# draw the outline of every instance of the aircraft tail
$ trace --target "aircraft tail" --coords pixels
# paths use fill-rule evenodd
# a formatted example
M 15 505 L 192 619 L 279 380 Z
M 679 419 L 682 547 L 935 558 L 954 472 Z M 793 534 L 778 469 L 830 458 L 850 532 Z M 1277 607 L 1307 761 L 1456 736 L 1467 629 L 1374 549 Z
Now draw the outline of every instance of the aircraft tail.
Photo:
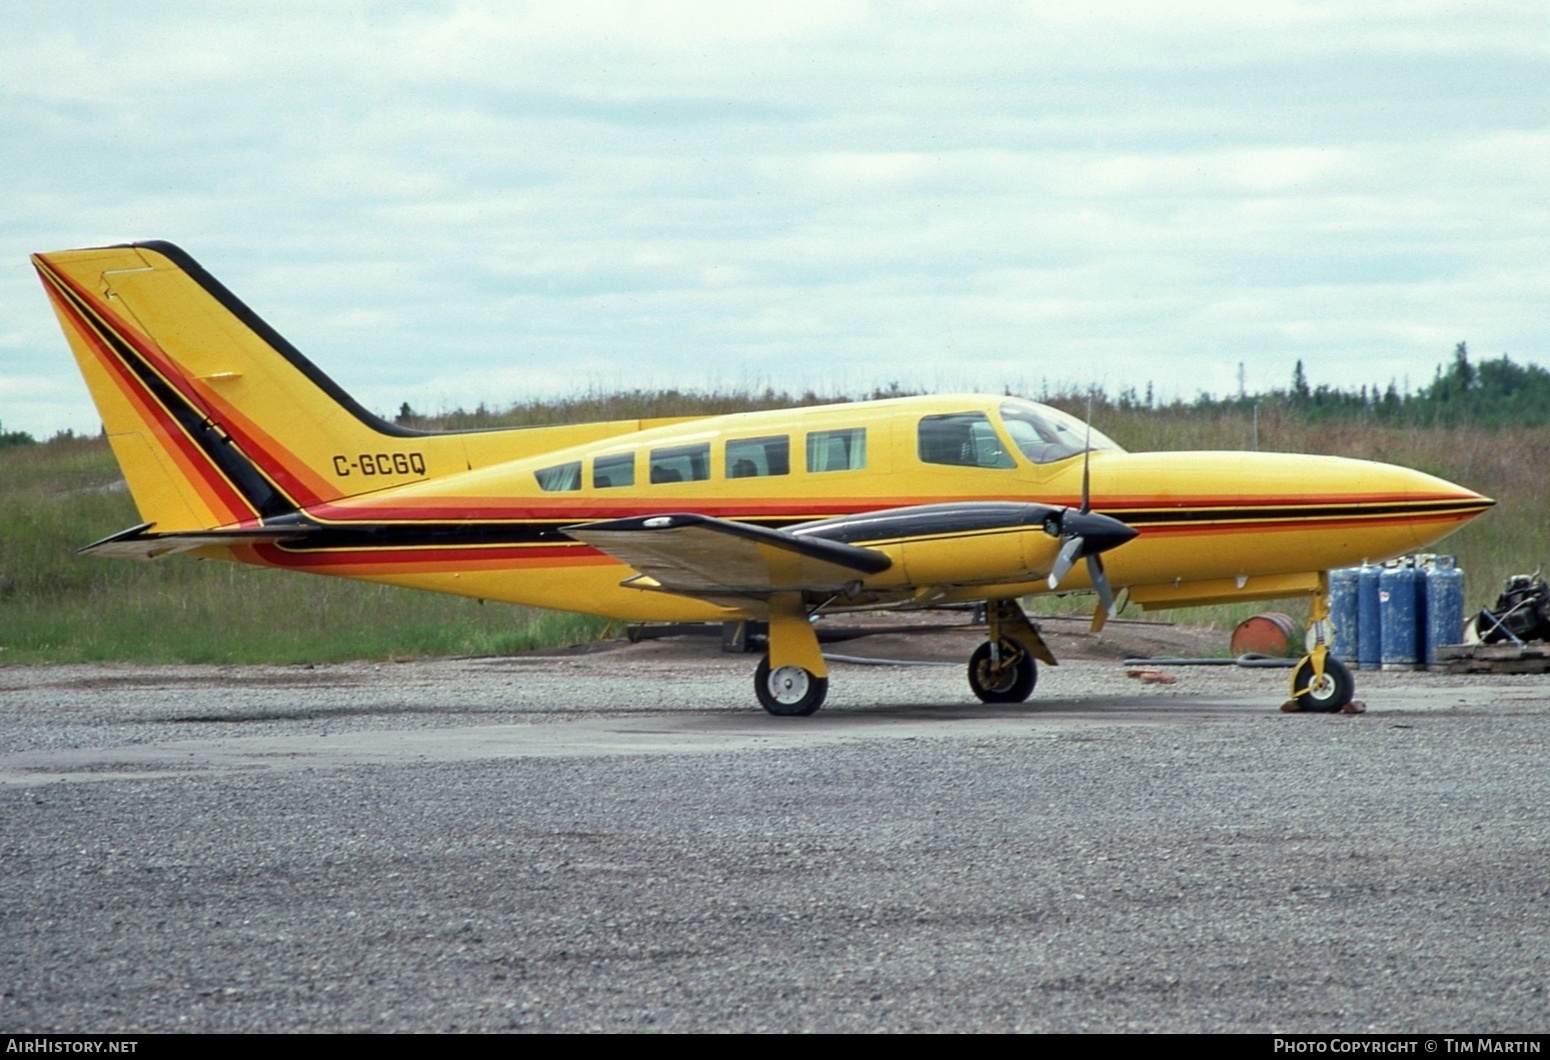
M 641 427 L 634 422 L 479 433 L 419 432 L 386 421 L 364 409 L 182 250 L 164 241 L 38 254 L 32 257 L 85 379 L 142 518 L 159 533 L 257 525 L 339 498 L 417 481 Z

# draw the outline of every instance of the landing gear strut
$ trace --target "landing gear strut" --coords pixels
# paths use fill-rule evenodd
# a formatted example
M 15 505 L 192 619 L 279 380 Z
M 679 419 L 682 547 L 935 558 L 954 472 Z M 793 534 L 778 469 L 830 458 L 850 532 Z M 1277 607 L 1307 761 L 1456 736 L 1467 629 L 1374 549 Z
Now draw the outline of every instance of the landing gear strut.
M 828 685 L 826 665 L 800 593 L 776 593 L 770 599 L 769 624 L 769 654 L 759 663 L 754 680 L 756 696 L 769 713 L 779 716 L 805 716 L 815 713 L 825 701 Z
M 1036 629 L 1029 621 L 1015 600 L 993 600 L 986 603 L 986 617 L 989 628 L 989 639 L 975 650 L 968 664 L 968 680 L 973 693 L 984 703 L 1015 703 L 1025 701 L 1034 689 L 1037 678 L 1037 659 L 1056 666 L 1056 661 Z
M 1294 670 L 1291 685 L 1291 698 L 1283 709 L 1330 713 L 1341 711 L 1351 703 L 1355 692 L 1355 679 L 1347 666 L 1329 654 L 1329 643 L 1334 630 L 1329 620 L 1329 589 L 1327 572 L 1319 575 L 1318 588 L 1312 597 L 1309 624 L 1312 641 L 1310 651 Z

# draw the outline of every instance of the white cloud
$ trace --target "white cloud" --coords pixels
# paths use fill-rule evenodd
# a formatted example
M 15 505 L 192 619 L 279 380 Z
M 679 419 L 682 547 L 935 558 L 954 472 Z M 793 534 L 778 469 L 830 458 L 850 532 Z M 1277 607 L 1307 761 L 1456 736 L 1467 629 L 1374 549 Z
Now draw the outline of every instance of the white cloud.
M 504 401 L 595 385 L 839 386 L 1154 379 L 1166 393 L 1234 389 L 1240 360 L 1254 385 L 1281 385 L 1301 357 L 1315 380 L 1354 385 L 1403 373 L 1422 380 L 1460 337 L 1479 349 L 1544 359 L 1550 333 L 1542 307 L 1550 256 L 1543 194 L 1550 157 L 1546 28 L 1536 10 L 1512 4 L 1112 3 L 1093 5 L 633 4 L 253 5 L 36 8 L 21 11 L 0 43 L 0 375 L 0 420 L 39 433 L 97 422 L 25 261 L 26 251 L 154 237 L 180 242 L 347 387 L 378 408 Z

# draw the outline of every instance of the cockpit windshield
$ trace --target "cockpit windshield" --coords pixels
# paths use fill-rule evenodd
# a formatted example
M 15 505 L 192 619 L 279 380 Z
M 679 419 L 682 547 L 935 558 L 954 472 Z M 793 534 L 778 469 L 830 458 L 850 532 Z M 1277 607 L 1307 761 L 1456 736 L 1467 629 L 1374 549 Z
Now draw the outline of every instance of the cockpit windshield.
M 1047 464 L 1080 454 L 1089 445 L 1094 450 L 1110 450 L 1123 452 L 1120 446 L 1096 429 L 1091 430 L 1089 443 L 1088 426 L 1080 420 L 1051 407 L 1022 399 L 1010 399 L 1000 406 L 1000 415 L 1007 433 L 1027 459 L 1037 464 Z

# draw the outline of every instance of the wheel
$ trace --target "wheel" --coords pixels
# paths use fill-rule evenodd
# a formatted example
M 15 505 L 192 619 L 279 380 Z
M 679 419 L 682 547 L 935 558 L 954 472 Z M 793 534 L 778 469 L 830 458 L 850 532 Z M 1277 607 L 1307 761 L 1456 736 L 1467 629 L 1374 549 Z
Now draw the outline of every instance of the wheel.
M 1304 711 L 1334 713 L 1339 711 L 1351 702 L 1355 689 L 1354 677 L 1348 667 L 1331 655 L 1325 658 L 1323 679 L 1313 682 L 1313 666 L 1311 658 L 1304 658 L 1294 673 L 1294 689 L 1308 687 L 1308 691 L 1297 697 L 1297 702 Z
M 1036 660 L 1020 646 L 1010 641 L 1002 641 L 1000 648 L 1003 665 L 999 668 L 994 666 L 991 659 L 991 643 L 987 641 L 979 646 L 971 656 L 968 666 L 968 678 L 972 691 L 984 703 L 1017 703 L 1025 701 L 1034 689 L 1037 677 Z
M 809 716 L 819 709 L 825 700 L 828 683 L 827 678 L 818 678 L 802 667 L 790 666 L 771 669 L 767 655 L 760 662 L 755 675 L 755 690 L 760 703 L 769 713 L 779 716 Z

